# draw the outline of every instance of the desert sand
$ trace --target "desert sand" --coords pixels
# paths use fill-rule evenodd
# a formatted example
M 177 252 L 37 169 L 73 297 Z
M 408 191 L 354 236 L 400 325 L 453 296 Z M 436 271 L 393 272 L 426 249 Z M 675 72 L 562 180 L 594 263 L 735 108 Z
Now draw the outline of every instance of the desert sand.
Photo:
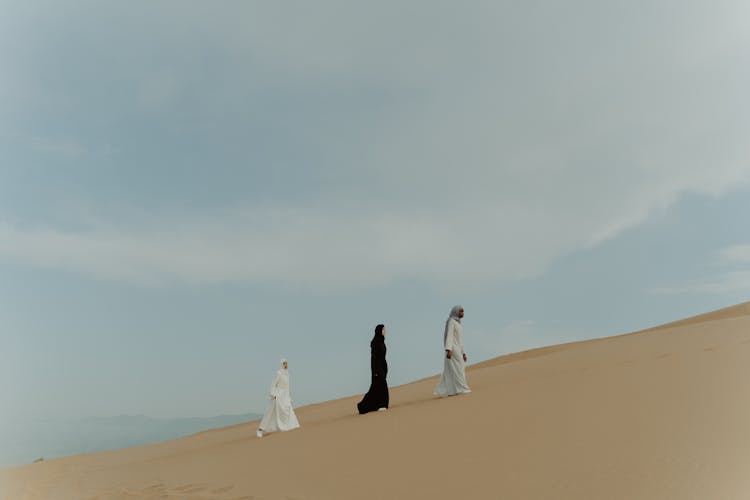
M 632 334 L 548 347 L 505 356 L 471 366 L 467 374 L 473 393 L 440 400 L 432 396 L 436 376 L 391 389 L 391 410 L 362 416 L 353 414 L 359 395 L 297 409 L 302 429 L 257 439 L 254 434 L 257 422 L 209 431 L 160 444 L 59 459 L 0 470 L 0 498 L 12 500 L 35 499 L 370 499 L 681 499 L 750 499 L 750 302 Z

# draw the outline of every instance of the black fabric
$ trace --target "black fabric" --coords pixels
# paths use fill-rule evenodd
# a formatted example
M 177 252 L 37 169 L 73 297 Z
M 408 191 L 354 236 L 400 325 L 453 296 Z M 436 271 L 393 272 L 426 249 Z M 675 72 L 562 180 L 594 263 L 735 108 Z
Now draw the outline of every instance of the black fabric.
M 371 344 L 371 385 L 361 402 L 357 404 L 359 413 L 362 414 L 372 411 L 376 411 L 380 408 L 388 408 L 389 402 L 389 396 L 388 387 L 386 379 L 388 371 L 386 359 L 386 347 L 383 335 L 376 335 Z

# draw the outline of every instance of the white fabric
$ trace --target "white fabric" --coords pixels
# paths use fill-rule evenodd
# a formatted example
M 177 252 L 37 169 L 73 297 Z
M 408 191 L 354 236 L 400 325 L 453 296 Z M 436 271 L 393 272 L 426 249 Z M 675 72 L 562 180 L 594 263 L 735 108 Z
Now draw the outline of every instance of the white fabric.
M 456 319 L 459 323 L 460 321 L 460 316 L 459 314 L 462 309 L 463 311 L 463 307 L 461 305 L 457 305 L 452 308 L 449 318 Z
M 277 372 L 273 380 L 270 391 L 270 401 L 258 429 L 264 433 L 268 433 L 278 431 L 286 431 L 301 427 L 294 412 L 290 395 L 289 374 L 288 370 L 283 367 L 283 362 L 287 360 L 282 360 L 282 366 Z
M 463 308 L 461 305 L 457 305 L 452 308 L 448 319 L 446 322 L 444 333 L 444 344 L 446 343 L 449 330 L 452 319 L 460 323 L 461 321 L 459 314 Z
M 450 350 L 452 354 L 450 360 L 445 355 L 443 374 L 433 394 L 441 396 L 449 396 L 458 394 L 471 392 L 466 380 L 465 371 L 465 363 L 463 357 L 465 353 L 462 331 L 462 326 L 458 318 L 450 317 L 447 322 L 444 338 L 444 347 L 446 351 Z

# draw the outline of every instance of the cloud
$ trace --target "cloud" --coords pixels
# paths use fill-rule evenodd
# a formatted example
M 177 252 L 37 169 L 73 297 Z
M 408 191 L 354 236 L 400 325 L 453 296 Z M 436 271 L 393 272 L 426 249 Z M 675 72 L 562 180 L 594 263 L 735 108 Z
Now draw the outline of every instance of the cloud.
M 709 7 L 678 2 L 638 2 L 613 8 L 587 0 L 561 5 L 491 3 L 466 6 L 447 2 L 355 4 L 347 2 L 225 6 L 221 9 L 185 4 L 145 4 L 140 8 L 89 5 L 77 12 L 51 14 L 42 20 L 56 28 L 35 33 L 69 33 L 69 38 L 31 40 L 25 59 L 8 53 L 12 89 L 25 89 L 26 100 L 43 103 L 73 123 L 115 124 L 107 137 L 128 153 L 123 170 L 144 172 L 141 185 L 153 186 L 152 178 L 191 181 L 179 162 L 192 151 L 205 152 L 211 177 L 194 180 L 215 187 L 215 199 L 234 187 L 236 172 L 246 173 L 257 192 L 227 204 L 196 208 L 189 196 L 156 191 L 179 217 L 166 217 L 156 210 L 125 221 L 105 208 L 135 204 L 126 195 L 102 205 L 100 220 L 86 229 L 71 230 L 52 225 L 5 224 L 0 232 L 0 255 L 5 259 L 149 285 L 242 282 L 343 289 L 415 279 L 447 286 L 473 286 L 536 275 L 564 255 L 608 240 L 666 210 L 685 194 L 716 196 L 747 187 L 750 176 L 748 74 L 746 60 L 750 42 L 746 2 L 718 2 Z M 53 88 L 44 77 L 49 47 L 63 46 L 69 66 L 49 62 L 61 79 Z M 17 114 L 22 110 L 0 88 L 0 103 Z M 79 58 L 70 56 L 83 45 L 101 48 Z M 135 132 L 148 125 L 161 136 L 142 138 Z M 238 155 L 224 157 L 228 136 Z M 166 156 L 171 147 L 189 151 L 176 158 Z M 182 137 L 175 132 L 192 127 L 199 135 Z M 287 180 L 262 190 L 270 177 Z M 141 140 L 156 148 L 140 155 Z M 29 34 L 7 27 L 22 40 Z M 128 115 L 135 108 L 147 114 Z
M 745 244 L 743 245 L 733 245 L 721 251 L 720 256 L 721 262 L 729 264 L 746 264 L 750 263 L 750 244 Z
M 441 247 L 442 232 L 428 225 L 407 228 L 394 216 L 383 215 L 371 220 L 333 218 L 305 212 L 266 210 L 240 215 L 227 215 L 221 219 L 183 221 L 169 227 L 151 231 L 104 229 L 74 232 L 51 229 L 22 230 L 7 224 L 0 227 L 0 257 L 52 268 L 61 268 L 105 278 L 146 285 L 205 284 L 240 282 L 268 283 L 277 285 L 328 288 L 368 286 L 403 278 L 429 275 L 446 266 L 454 256 L 434 250 Z
M 27 135 L 16 133 L 11 134 L 0 134 L 0 140 L 4 140 L 14 144 L 55 157 L 76 160 L 89 153 L 85 145 L 77 140 L 72 138 Z M 11 166 L 5 165 L 6 170 Z
M 652 291 L 652 293 L 661 294 L 713 294 L 718 295 L 731 294 L 741 292 L 747 293 L 750 289 L 750 271 L 743 270 L 731 271 L 720 274 L 716 279 L 710 281 L 683 286 L 659 288 Z
M 405 280 L 418 280 L 438 285 L 463 287 L 487 284 L 499 275 L 514 279 L 536 272 L 536 267 L 554 256 L 542 246 L 537 251 L 510 244 L 500 255 L 490 241 L 498 235 L 475 230 L 463 236 L 450 228 L 462 228 L 461 214 L 432 218 L 400 212 L 324 214 L 313 211 L 264 209 L 166 223 L 160 220 L 152 229 L 117 229 L 100 225 L 88 230 L 63 230 L 47 228 L 22 229 L 10 224 L 0 225 L 0 259 L 73 271 L 104 278 L 151 286 L 188 284 L 257 283 L 286 287 L 341 289 L 377 286 Z
M 695 283 L 677 286 L 656 288 L 651 292 L 658 294 L 710 294 L 721 295 L 739 293 L 746 293 L 750 291 L 750 269 L 747 269 L 747 264 L 750 264 L 750 244 L 739 244 L 730 246 L 716 253 L 715 265 L 729 270 L 722 271 L 711 279 Z
M 30 142 L 31 147 L 40 151 L 70 158 L 76 158 L 81 156 L 86 153 L 86 148 L 75 140 L 58 140 L 47 138 L 33 138 Z

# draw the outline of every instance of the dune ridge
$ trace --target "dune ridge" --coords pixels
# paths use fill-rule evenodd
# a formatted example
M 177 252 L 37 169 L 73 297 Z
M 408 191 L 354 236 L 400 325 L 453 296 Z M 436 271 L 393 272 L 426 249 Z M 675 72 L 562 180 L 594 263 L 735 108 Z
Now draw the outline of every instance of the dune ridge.
M 360 416 L 353 412 L 359 395 L 306 406 L 297 410 L 303 429 L 258 439 L 254 435 L 256 421 L 209 431 L 158 444 L 65 458 L 0 470 L 0 498 L 16 500 L 61 499 L 112 500 L 137 499 L 236 500 L 256 498 L 332 499 L 469 498 L 549 499 L 745 499 L 750 496 L 750 405 L 746 396 L 750 367 L 750 306 L 750 302 L 625 335 L 546 347 L 500 357 L 470 366 L 468 377 L 473 393 L 446 399 L 432 397 L 436 376 L 391 389 L 391 410 Z

